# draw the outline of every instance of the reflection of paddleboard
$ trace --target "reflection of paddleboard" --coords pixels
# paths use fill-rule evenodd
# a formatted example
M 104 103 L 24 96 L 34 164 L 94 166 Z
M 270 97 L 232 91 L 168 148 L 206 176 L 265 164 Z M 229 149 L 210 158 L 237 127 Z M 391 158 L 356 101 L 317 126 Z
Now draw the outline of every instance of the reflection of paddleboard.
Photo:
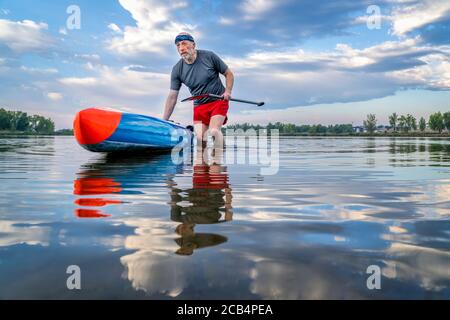
M 110 195 L 127 194 L 140 194 L 144 193 L 138 188 L 148 186 L 165 184 L 170 176 L 183 173 L 183 164 L 173 164 L 170 153 L 152 153 L 148 154 L 142 154 L 124 157 L 121 153 L 109 153 L 102 156 L 94 161 L 87 163 L 81 166 L 81 171 L 77 173 L 77 177 L 74 181 L 73 195 L 81 196 L 73 203 L 81 208 L 75 208 L 75 216 L 79 218 L 106 218 L 111 215 L 103 213 L 101 209 L 108 206 L 121 204 L 126 202 L 119 199 L 110 198 Z M 100 197 L 83 197 L 96 195 Z
M 135 114 L 121 112 L 113 109 L 91 108 L 78 112 L 74 121 L 74 134 L 79 144 L 86 149 L 95 152 L 141 151 L 150 150 L 160 150 L 171 149 L 184 140 L 189 143 L 192 137 L 192 131 L 186 127 L 167 121 L 153 117 Z
M 75 211 L 75 215 L 79 218 L 106 218 L 111 216 L 108 214 L 104 214 L 100 211 L 99 210 L 83 209 L 76 209 Z

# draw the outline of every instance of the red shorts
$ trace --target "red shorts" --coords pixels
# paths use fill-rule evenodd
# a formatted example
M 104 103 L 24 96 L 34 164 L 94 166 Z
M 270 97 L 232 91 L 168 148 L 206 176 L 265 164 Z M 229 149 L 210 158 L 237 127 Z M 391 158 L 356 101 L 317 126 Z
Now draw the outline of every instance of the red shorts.
M 229 188 L 229 183 L 228 174 L 223 172 L 210 172 L 210 166 L 206 165 L 195 165 L 193 169 L 194 169 L 193 176 L 193 189 L 218 189 L 223 190 L 221 189 Z
M 229 107 L 229 102 L 224 100 L 218 100 L 204 104 L 194 107 L 194 122 L 201 122 L 204 124 L 209 126 L 211 118 L 216 115 L 221 115 L 226 117 L 223 124 L 227 124 L 227 114 Z

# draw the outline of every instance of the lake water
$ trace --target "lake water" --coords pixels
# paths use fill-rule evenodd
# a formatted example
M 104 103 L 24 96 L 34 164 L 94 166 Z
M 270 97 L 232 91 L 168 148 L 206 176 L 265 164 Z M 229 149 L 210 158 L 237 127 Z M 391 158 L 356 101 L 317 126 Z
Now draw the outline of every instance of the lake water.
M 211 165 L 173 164 L 170 155 L 143 156 L 126 159 L 91 153 L 79 147 L 72 137 L 0 138 L 0 298 L 79 299 L 328 299 L 450 299 L 450 140 L 426 138 L 280 138 L 279 173 L 272 175 L 262 175 L 260 166 L 243 164 Z M 67 289 L 68 267 L 74 265 L 81 269 L 80 290 Z

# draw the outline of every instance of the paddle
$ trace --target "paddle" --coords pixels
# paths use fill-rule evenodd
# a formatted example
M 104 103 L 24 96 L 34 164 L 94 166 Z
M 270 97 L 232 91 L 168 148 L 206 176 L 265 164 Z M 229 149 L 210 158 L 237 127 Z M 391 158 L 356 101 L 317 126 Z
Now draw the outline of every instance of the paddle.
M 194 96 L 181 100 L 181 102 L 196 100 L 198 100 L 204 98 L 212 98 L 216 99 L 223 100 L 223 96 L 212 94 L 203 94 L 195 96 Z M 232 101 L 250 104 L 254 104 L 258 106 L 261 106 L 265 104 L 264 102 L 255 102 L 246 100 L 231 98 L 228 100 Z

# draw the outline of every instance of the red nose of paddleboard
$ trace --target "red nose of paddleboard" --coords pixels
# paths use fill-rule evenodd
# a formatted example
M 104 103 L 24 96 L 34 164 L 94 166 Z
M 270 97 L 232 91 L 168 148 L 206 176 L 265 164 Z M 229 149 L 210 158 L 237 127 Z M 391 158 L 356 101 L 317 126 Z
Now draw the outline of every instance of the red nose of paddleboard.
M 90 108 L 78 112 L 74 121 L 74 134 L 79 144 L 85 145 L 86 144 L 96 144 L 100 143 L 111 136 L 115 131 L 119 124 L 122 116 L 122 113 L 118 111 L 95 108 Z

